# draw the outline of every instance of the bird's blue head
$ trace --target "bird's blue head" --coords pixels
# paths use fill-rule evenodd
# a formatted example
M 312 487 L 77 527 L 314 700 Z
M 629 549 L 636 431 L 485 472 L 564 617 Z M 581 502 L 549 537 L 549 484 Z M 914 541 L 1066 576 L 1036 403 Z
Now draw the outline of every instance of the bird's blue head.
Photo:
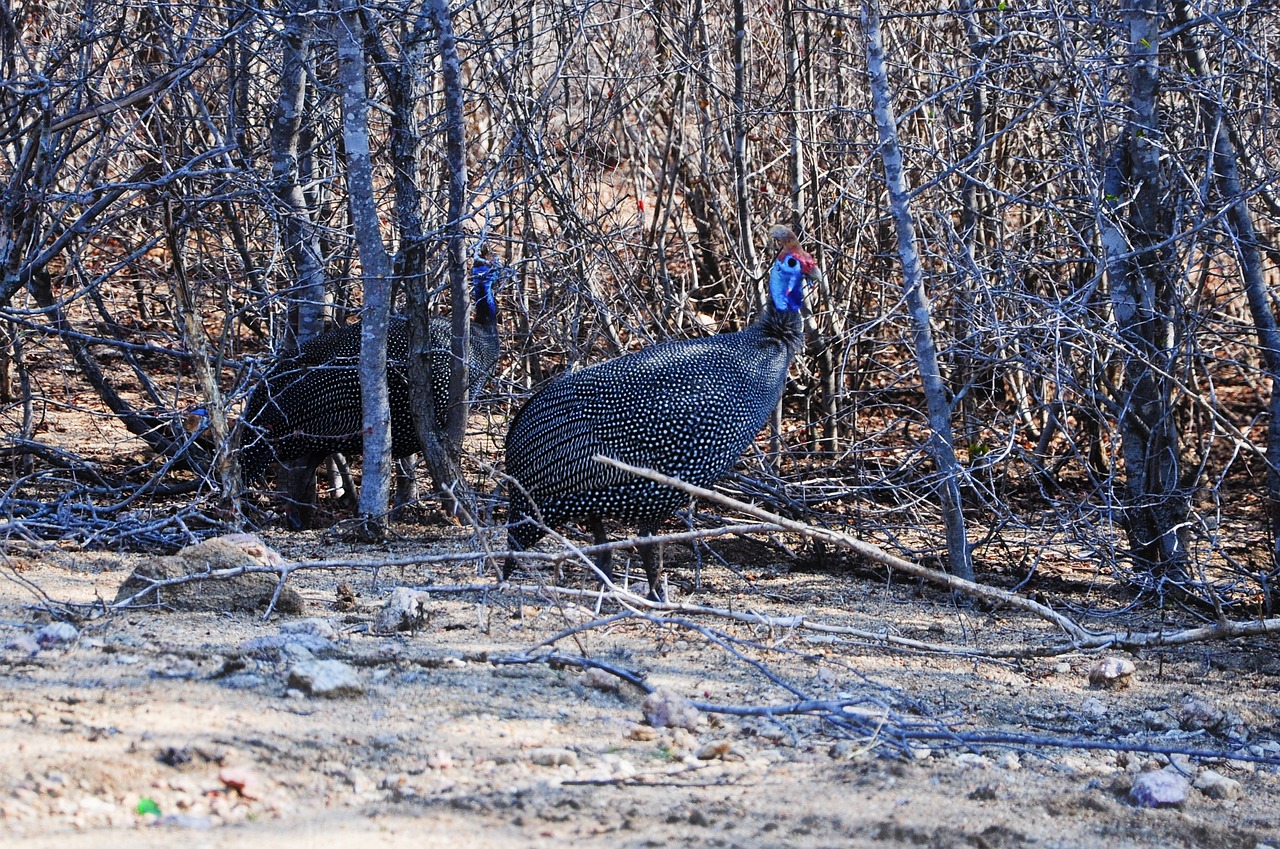
M 770 231 L 770 236 L 780 249 L 770 272 L 770 295 L 773 307 L 781 312 L 797 312 L 802 308 L 805 280 L 819 273 L 815 259 L 800 247 L 797 238 L 791 229 L 782 225 L 776 225 Z
M 472 300 L 477 309 L 487 310 L 491 315 L 496 315 L 497 307 L 494 295 L 494 288 L 507 270 L 503 265 L 493 260 L 478 256 L 473 263 L 472 272 Z

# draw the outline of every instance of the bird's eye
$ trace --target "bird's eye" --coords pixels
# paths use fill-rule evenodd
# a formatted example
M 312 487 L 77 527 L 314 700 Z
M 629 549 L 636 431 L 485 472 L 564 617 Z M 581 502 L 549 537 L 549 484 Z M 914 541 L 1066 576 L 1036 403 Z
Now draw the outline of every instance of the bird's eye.
M 788 256 L 785 262 L 788 268 L 796 268 L 798 265 L 798 260 L 793 256 Z

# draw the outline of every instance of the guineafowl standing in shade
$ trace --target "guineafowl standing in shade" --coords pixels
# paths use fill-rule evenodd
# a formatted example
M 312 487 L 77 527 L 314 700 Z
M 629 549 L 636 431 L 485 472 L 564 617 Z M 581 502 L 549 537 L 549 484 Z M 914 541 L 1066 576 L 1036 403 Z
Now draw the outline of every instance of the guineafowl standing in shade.
M 278 364 L 252 393 L 246 405 L 244 445 L 239 456 L 244 479 L 251 483 L 264 477 L 273 460 L 286 463 L 305 458 L 307 474 L 299 476 L 300 489 L 287 494 L 291 502 L 287 517 L 294 528 L 306 527 L 310 520 L 310 480 L 320 462 L 336 452 L 351 455 L 362 453 L 362 397 L 359 367 L 361 326 L 357 323 L 324 333 L 303 344 L 295 356 Z M 468 391 L 472 393 L 487 379 L 499 355 L 496 303 L 492 289 L 505 269 L 496 263 L 477 259 L 472 269 L 473 309 L 468 358 Z M 406 371 L 409 352 L 409 326 L 405 317 L 392 317 L 387 334 L 387 373 L 393 457 L 400 458 L 419 452 L 420 444 L 411 415 L 410 389 Z M 429 323 L 431 381 L 437 428 L 443 429 L 448 411 L 451 352 L 451 324 L 446 318 L 433 318 Z
M 505 468 L 511 478 L 508 523 L 510 548 L 524 551 L 545 535 L 545 528 L 576 520 L 588 522 L 597 544 L 606 542 L 604 519 L 637 524 L 642 537 L 651 535 L 664 520 L 690 500 L 687 494 L 592 460 L 596 453 L 658 471 L 698 486 L 709 486 L 729 472 L 780 402 L 791 358 L 802 342 L 801 309 L 806 278 L 818 273 L 814 258 L 801 249 L 791 229 L 779 225 L 769 232 L 779 251 L 770 273 L 768 298 L 762 315 L 745 330 L 704 338 L 663 343 L 556 378 L 533 395 L 512 420 L 506 442 Z M 640 545 L 651 598 L 660 599 L 663 593 L 653 545 Z M 609 551 L 598 555 L 597 568 L 612 579 Z M 508 577 L 515 564 L 508 559 L 503 574 Z

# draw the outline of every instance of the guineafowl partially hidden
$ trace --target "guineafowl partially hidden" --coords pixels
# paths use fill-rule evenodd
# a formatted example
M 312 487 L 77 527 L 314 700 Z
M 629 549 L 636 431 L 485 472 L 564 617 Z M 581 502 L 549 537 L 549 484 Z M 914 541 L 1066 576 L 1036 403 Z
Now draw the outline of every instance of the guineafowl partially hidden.
M 780 250 L 770 272 L 769 293 L 763 314 L 743 331 L 698 339 L 667 342 L 561 376 L 534 393 L 512 421 L 506 441 L 505 468 L 511 478 L 508 539 L 512 550 L 527 550 L 551 528 L 573 520 L 588 522 L 597 544 L 606 542 L 604 519 L 637 524 L 641 535 L 650 536 L 665 519 L 689 501 L 688 495 L 592 460 L 596 453 L 655 470 L 701 487 L 716 482 L 731 469 L 779 404 L 791 358 L 802 342 L 801 309 L 806 278 L 818 272 L 814 258 L 801 249 L 791 229 L 778 225 L 769 232 Z M 640 545 L 651 599 L 664 596 L 653 545 Z M 608 551 L 596 557 L 599 570 L 613 579 Z M 508 578 L 515 564 L 508 559 L 503 574 Z
M 287 494 L 290 502 L 287 518 L 296 529 L 310 525 L 310 479 L 319 463 L 333 453 L 352 455 L 362 453 L 362 397 L 359 367 L 361 325 L 357 323 L 326 332 L 302 345 L 296 356 L 279 363 L 252 393 L 246 405 L 240 464 L 245 481 L 254 482 L 263 478 L 273 461 L 286 463 L 305 458 L 307 475 L 299 476 L 300 488 Z M 472 269 L 473 309 L 468 360 L 469 392 L 474 393 L 488 377 L 499 355 L 496 303 L 492 289 L 505 269 L 494 262 L 476 260 Z M 393 456 L 398 459 L 419 452 L 420 444 L 411 415 L 410 390 L 406 369 L 409 352 L 408 319 L 393 316 L 387 332 L 387 372 Z M 429 324 L 433 399 L 437 427 L 443 429 L 448 410 L 451 351 L 451 324 L 446 318 L 433 318 Z

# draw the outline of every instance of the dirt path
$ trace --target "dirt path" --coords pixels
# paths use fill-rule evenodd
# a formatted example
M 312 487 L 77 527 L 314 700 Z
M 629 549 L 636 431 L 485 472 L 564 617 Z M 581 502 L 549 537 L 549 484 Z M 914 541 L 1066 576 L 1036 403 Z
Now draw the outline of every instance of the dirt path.
M 627 685 L 607 691 L 571 668 L 493 665 L 487 659 L 521 650 L 592 614 L 501 594 L 434 598 L 418 631 L 376 636 L 369 628 L 391 586 L 475 582 L 468 568 L 451 571 L 386 570 L 375 587 L 366 573 L 305 573 L 297 577 L 308 611 L 267 623 L 247 614 L 134 612 L 84 623 L 72 640 L 32 653 L 30 642 L 44 621 L 19 583 L 0 581 L 0 832 L 14 847 L 274 846 L 367 849 L 384 846 L 574 846 L 1203 847 L 1251 849 L 1280 845 L 1280 784 L 1275 767 L 1178 761 L 1193 782 L 1211 769 L 1225 780 L 1210 794 L 1192 788 L 1180 805 L 1154 809 L 1136 805 L 1128 792 L 1139 774 L 1165 768 L 1168 758 L 1102 751 L 934 746 L 911 761 L 843 740 L 817 721 L 705 715 L 693 731 L 643 725 L 641 692 Z M 904 698 L 963 729 L 986 728 L 1180 744 L 1190 748 L 1280 750 L 1280 666 L 1271 640 L 1137 657 L 1137 683 L 1122 691 L 1090 689 L 1087 656 L 995 662 L 826 643 L 707 621 L 742 642 L 737 649 L 809 695 Z M 864 578 L 784 573 L 776 564 L 759 563 L 742 578 L 709 570 L 697 600 L 720 606 L 792 613 L 976 648 L 1045 637 L 1041 625 L 1004 613 L 966 613 L 906 586 L 872 585 Z M 739 660 L 686 629 L 631 622 L 582 634 L 561 647 L 647 674 L 648 681 L 688 697 L 739 705 L 778 704 L 791 698 Z M 138 556 L 14 553 L 21 577 L 61 599 L 111 598 Z M 364 693 L 337 698 L 310 697 L 288 686 L 290 669 L 315 658 L 337 660 L 353 670 Z M 307 536 L 274 540 L 288 558 L 338 553 Z M 355 610 L 334 611 L 337 585 L 345 582 L 359 593 Z M 145 799 L 159 812 L 137 814 Z

